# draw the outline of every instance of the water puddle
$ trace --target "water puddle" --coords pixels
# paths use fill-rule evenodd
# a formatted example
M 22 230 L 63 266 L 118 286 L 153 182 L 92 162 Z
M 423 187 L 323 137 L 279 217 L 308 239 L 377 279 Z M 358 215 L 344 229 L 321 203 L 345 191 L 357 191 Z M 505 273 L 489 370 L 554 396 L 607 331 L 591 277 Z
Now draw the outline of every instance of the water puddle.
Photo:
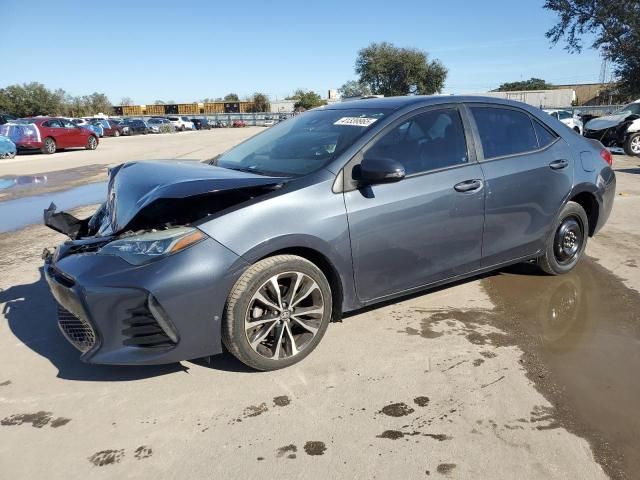
M 86 205 L 103 202 L 106 197 L 106 182 L 99 182 L 84 185 L 66 190 L 41 195 L 24 197 L 8 201 L 0 202 L 0 233 L 16 230 L 35 223 L 41 223 L 43 218 L 43 212 L 53 201 L 60 210 L 67 210 Z
M 524 351 L 523 361 L 530 378 L 555 407 L 555 417 L 565 428 L 590 440 L 596 458 L 612 478 L 633 478 L 640 470 L 640 457 L 637 450 L 640 443 L 640 380 L 640 294 L 624 285 L 620 279 L 590 259 L 584 259 L 572 273 L 556 277 L 541 276 L 533 267 L 521 266 L 481 281 L 498 312 L 490 318 L 493 325 L 511 334 Z
M 17 186 L 21 186 L 35 184 L 42 184 L 47 183 L 48 179 L 46 175 L 32 175 L 28 176 L 18 176 L 6 177 L 0 178 L 0 190 L 4 190 L 12 188 Z
M 448 320 L 456 320 L 466 326 L 460 331 L 472 344 L 487 345 L 487 351 L 480 354 L 487 359 L 496 352 L 495 347 L 517 345 L 523 352 L 521 364 L 536 387 L 554 406 L 548 413 L 553 423 L 544 427 L 531 427 L 539 430 L 562 427 L 588 440 L 592 447 L 596 459 L 612 479 L 636 478 L 640 468 L 640 414 L 640 293 L 625 286 L 621 280 L 591 259 L 585 257 L 572 273 L 555 277 L 541 275 L 536 267 L 531 265 L 518 265 L 482 279 L 481 283 L 496 308 L 490 309 L 415 310 L 424 313 L 419 329 L 407 328 L 405 333 L 430 339 L 443 334 L 432 327 Z M 482 325 L 491 325 L 504 333 L 482 333 Z

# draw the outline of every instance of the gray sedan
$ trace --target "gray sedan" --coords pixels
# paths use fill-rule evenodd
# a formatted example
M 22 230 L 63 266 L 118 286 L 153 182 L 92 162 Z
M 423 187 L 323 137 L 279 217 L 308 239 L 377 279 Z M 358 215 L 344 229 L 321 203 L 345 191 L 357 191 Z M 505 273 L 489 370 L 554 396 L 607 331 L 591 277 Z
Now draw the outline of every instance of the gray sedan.
M 616 189 L 611 154 L 596 141 L 577 136 L 556 119 L 524 104 L 481 97 L 422 97 L 416 96 L 348 101 L 309 111 L 262 132 L 217 158 L 212 165 L 173 161 L 130 162 L 110 170 L 107 201 L 89 218 L 80 220 L 51 206 L 45 213 L 45 223 L 72 238 L 45 257 L 45 274 L 58 305 L 60 330 L 81 352 L 83 361 L 100 364 L 152 364 L 173 362 L 222 353 L 223 345 L 243 363 L 260 370 L 280 369 L 303 359 L 318 345 L 330 322 L 346 312 L 520 262 L 536 262 L 547 275 L 563 274 L 573 269 L 583 254 L 588 238 L 598 232 L 609 216 Z

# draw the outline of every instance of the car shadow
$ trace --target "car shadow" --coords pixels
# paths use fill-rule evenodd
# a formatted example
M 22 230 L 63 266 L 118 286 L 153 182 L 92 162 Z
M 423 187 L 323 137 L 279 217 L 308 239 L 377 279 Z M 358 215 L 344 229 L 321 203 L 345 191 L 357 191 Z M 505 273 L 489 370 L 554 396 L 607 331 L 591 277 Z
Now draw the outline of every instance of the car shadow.
M 640 174 L 640 168 L 624 168 L 622 169 L 616 169 L 616 172 L 620 172 L 634 174 Z
M 13 286 L 5 290 L 0 290 L 0 304 L 4 303 L 2 311 L 12 332 L 19 340 L 36 353 L 48 359 L 58 370 L 58 378 L 83 381 L 128 381 L 188 371 L 188 367 L 178 363 L 153 366 L 114 366 L 85 364 L 79 360 L 80 353 L 64 338 L 57 325 L 55 301 L 51 295 L 45 279 L 43 268 L 39 267 L 39 279 L 33 283 Z

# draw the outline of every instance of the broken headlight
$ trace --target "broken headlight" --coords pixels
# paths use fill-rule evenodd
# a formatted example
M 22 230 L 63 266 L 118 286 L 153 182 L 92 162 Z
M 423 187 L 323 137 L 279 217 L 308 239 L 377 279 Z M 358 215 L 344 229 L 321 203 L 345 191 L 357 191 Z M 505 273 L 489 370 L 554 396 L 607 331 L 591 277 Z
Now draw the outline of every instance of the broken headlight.
M 173 254 L 199 242 L 206 237 L 201 231 L 194 228 L 184 227 L 179 227 L 160 231 L 156 231 L 135 235 L 117 240 L 109 243 L 100 249 L 99 253 L 106 255 L 117 255 L 127 262 L 134 265 L 141 265 L 153 260 Z

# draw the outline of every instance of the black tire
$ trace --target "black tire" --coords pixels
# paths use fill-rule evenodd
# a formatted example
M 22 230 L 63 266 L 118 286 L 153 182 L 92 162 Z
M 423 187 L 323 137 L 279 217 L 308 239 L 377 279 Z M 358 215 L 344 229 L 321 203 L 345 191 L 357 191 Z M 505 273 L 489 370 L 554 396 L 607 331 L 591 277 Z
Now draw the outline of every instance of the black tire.
M 180 131 L 183 132 L 185 131 L 185 126 L 183 125 L 180 126 Z
M 576 133 L 580 135 L 581 134 L 580 129 L 580 128 L 576 126 L 576 127 L 573 128 L 573 129 Z
M 41 152 L 45 154 L 52 154 L 56 152 L 57 148 L 57 146 L 55 140 L 51 137 L 46 137 L 43 141 L 43 145 L 41 149 Z
M 96 137 L 94 135 L 90 135 L 87 140 L 87 144 L 85 145 L 85 149 L 90 150 L 94 150 L 96 149 L 98 145 L 98 141 Z
M 113 134 L 114 137 L 119 137 L 120 135 L 120 131 L 116 129 Z
M 329 324 L 332 312 L 332 296 L 330 286 L 325 276 L 317 266 L 304 258 L 292 255 L 277 255 L 257 262 L 246 270 L 233 287 L 226 303 L 222 326 L 222 340 L 228 351 L 244 364 L 257 370 L 268 371 L 287 367 L 302 360 L 314 350 L 322 338 Z M 249 330 L 245 328 L 245 322 L 250 316 L 249 310 L 253 303 L 255 311 L 255 295 L 277 274 L 298 274 L 302 274 L 317 285 L 318 297 L 324 302 L 321 317 L 315 320 L 316 331 L 308 342 L 296 353 L 292 354 L 291 346 L 286 353 L 286 339 L 281 352 L 285 358 L 268 358 L 253 348 L 249 341 Z M 282 312 L 275 315 L 278 319 L 275 326 L 286 332 L 283 323 L 296 326 L 292 318 L 296 310 L 294 301 L 291 306 L 286 306 L 286 311 L 291 310 L 291 319 L 288 314 L 285 320 Z M 256 332 L 256 338 L 266 329 L 267 323 Z M 287 290 L 282 290 L 282 300 L 288 296 Z M 278 329 L 272 328 L 274 339 Z M 304 335 L 310 335 L 304 330 L 298 329 Z M 268 336 L 264 341 L 269 342 L 272 337 Z M 293 294 L 292 301 L 295 297 L 295 288 Z M 260 344 L 259 348 L 267 348 Z M 275 349 L 276 342 L 272 341 Z M 292 326 L 289 331 L 293 333 Z
M 538 258 L 538 265 L 544 272 L 550 275 L 558 275 L 570 272 L 577 264 L 586 249 L 589 229 L 588 218 L 582 206 L 577 203 L 570 201 L 565 205 L 557 219 L 547 241 L 544 254 Z
M 623 147 L 626 155 L 631 156 L 640 156 L 640 132 L 634 133 L 629 135 L 626 140 Z

